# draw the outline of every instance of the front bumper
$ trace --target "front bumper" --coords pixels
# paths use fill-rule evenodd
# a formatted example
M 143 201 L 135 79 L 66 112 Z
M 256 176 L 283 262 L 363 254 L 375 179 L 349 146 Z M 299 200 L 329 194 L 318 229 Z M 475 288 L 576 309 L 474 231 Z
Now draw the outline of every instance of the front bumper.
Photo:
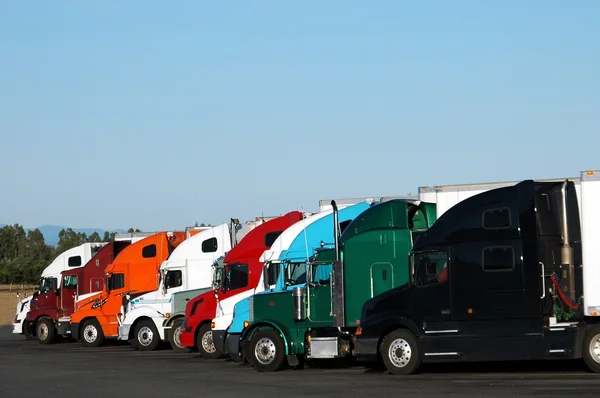
M 22 322 L 22 332 L 31 336 L 34 335 L 35 331 L 34 330 L 34 320 L 30 320 L 26 319 Z
M 12 333 L 17 334 L 22 334 L 24 333 L 23 326 L 24 321 L 22 320 L 17 320 L 17 322 L 15 323 L 13 323 L 13 329 Z
M 356 337 L 354 342 L 355 346 L 356 360 L 359 362 L 372 362 L 377 360 L 378 343 L 379 339 L 377 338 L 364 338 Z
M 182 329 L 182 331 L 180 335 L 180 345 L 183 347 L 191 348 L 195 348 L 195 328 L 196 327 L 187 325 L 186 327 Z
M 212 330 L 212 337 L 214 346 L 217 352 L 223 354 L 227 354 L 227 347 L 225 343 L 226 330 Z
M 121 324 L 118 328 L 118 338 L 116 339 L 121 340 L 128 341 L 129 339 L 129 334 L 131 326 L 132 325 L 126 324 Z
M 241 333 L 235 333 L 231 334 L 227 333 L 225 340 L 225 345 L 227 349 L 227 352 L 232 360 L 236 362 L 242 362 L 244 359 L 241 354 L 240 349 L 240 341 Z
M 69 326 L 69 330 L 71 335 L 74 339 L 79 340 L 80 336 L 79 327 L 80 329 L 80 324 L 78 323 L 70 323 Z
M 69 328 L 70 328 L 70 322 L 69 318 L 65 318 L 63 319 L 59 318 L 56 324 L 57 334 L 58 334 L 62 336 L 68 336 L 71 332 Z

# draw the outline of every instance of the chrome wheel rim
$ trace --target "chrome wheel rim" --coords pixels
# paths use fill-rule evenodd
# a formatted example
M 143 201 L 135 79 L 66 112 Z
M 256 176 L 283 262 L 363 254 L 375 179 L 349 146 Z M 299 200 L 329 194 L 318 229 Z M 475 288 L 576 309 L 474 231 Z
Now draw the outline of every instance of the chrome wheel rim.
M 37 333 L 40 340 L 45 340 L 48 336 L 49 330 L 48 332 L 48 327 L 46 324 L 42 323 L 38 326 L 38 328 Z
M 153 340 L 153 332 L 149 327 L 143 326 L 138 332 L 138 339 L 139 343 L 143 346 L 147 346 L 151 344 Z
M 589 349 L 590 355 L 591 357 L 596 363 L 600 363 L 600 334 L 597 334 L 591 339 Z
M 276 349 L 275 345 L 273 341 L 267 338 L 261 338 L 257 343 L 255 347 L 255 356 L 258 362 L 259 362 L 263 365 L 267 365 L 271 363 L 275 359 L 276 353 Z
M 212 353 L 216 351 L 216 349 L 213 342 L 212 335 L 212 331 L 207 331 L 202 337 L 202 346 L 204 350 L 208 353 Z
M 174 330 L 173 334 L 173 338 L 174 342 L 177 347 L 181 347 L 180 339 L 181 331 L 182 330 L 181 326 L 179 326 Z
M 409 362 L 411 358 L 412 354 L 412 350 L 409 343 L 405 340 L 400 338 L 394 340 L 390 345 L 388 352 L 388 356 L 391 362 L 395 367 L 402 368 L 406 366 Z
M 98 332 L 95 326 L 93 325 L 90 325 L 86 326 L 83 333 L 85 341 L 89 343 L 91 343 L 95 342 L 96 338 L 97 338 Z

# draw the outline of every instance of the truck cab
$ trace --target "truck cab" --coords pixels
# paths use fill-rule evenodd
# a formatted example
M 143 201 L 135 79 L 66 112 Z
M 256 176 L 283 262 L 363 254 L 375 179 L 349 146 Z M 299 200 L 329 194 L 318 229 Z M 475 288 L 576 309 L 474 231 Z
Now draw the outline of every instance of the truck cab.
M 93 347 L 101 345 L 106 338 L 118 338 L 118 327 L 122 321 L 122 317 L 129 301 L 143 294 L 157 289 L 160 275 L 158 271 L 160 266 L 186 238 L 185 232 L 159 232 L 134 243 L 125 248 L 106 269 L 105 276 L 106 280 L 104 290 L 87 296 L 76 301 L 74 311 L 70 318 L 69 329 L 73 338 L 81 341 L 83 345 Z
M 306 282 L 306 268 L 308 260 L 313 254 L 317 248 L 333 244 L 333 210 L 329 209 L 303 219 L 291 226 L 282 233 L 269 250 L 265 251 L 260 258 L 265 267 L 260 281 L 256 288 L 248 296 L 241 299 L 235 296 L 230 298 L 235 303 L 232 313 L 224 314 L 214 319 L 213 336 L 217 350 L 228 355 L 235 361 L 241 361 L 245 360 L 244 350 L 240 350 L 240 336 L 249 317 L 249 305 L 251 297 L 258 294 L 266 294 L 292 289 L 296 286 L 304 286 Z M 342 230 L 357 216 L 370 207 L 371 201 L 365 201 L 339 209 L 339 217 Z
M 17 309 L 17 313 L 13 322 L 13 333 L 18 334 L 25 334 L 31 338 L 35 338 L 35 329 L 25 328 L 25 321 L 33 303 L 33 308 L 52 306 L 56 308 L 58 301 L 60 297 L 59 293 L 63 285 L 62 271 L 80 268 L 84 266 L 106 243 L 85 243 L 81 245 L 67 250 L 56 257 L 43 271 L 41 277 L 39 290 L 30 297 L 20 301 Z
M 431 227 L 416 240 L 411 253 L 411 265 L 408 283 L 371 299 L 364 304 L 356 339 L 356 353 L 359 361 L 382 360 L 390 373 L 406 375 L 416 372 L 424 362 L 576 359 L 581 357 L 592 371 L 600 372 L 600 330 L 597 307 L 599 303 L 598 286 L 600 250 L 598 246 L 600 213 L 597 209 L 600 198 L 600 177 L 594 172 L 582 174 L 580 200 L 573 181 L 549 182 L 526 180 L 512 186 L 494 189 L 473 196 L 449 208 Z
M 41 344 L 51 344 L 60 336 L 68 336 L 68 325 L 70 317 L 74 310 L 74 303 L 78 296 L 91 293 L 102 291 L 104 287 L 104 275 L 105 269 L 121 251 L 131 243 L 127 241 L 110 242 L 101 247 L 83 267 L 77 267 L 62 272 L 62 286 L 45 292 L 32 299 L 30 311 L 27 315 L 25 326 L 30 334 L 35 334 Z
M 242 227 L 236 219 L 231 219 L 230 223 L 221 224 L 195 233 L 178 246 L 167 260 L 162 263 L 159 270 L 160 279 L 157 290 L 142 294 L 130 299 L 126 306 L 125 316 L 119 326 L 119 340 L 130 341 L 134 348 L 145 351 L 156 349 L 161 341 L 169 340 L 173 346 L 175 336 L 169 333 L 183 321 L 182 316 L 172 316 L 172 300 L 175 293 L 194 290 L 199 294 L 211 290 L 212 282 L 212 265 L 237 245 L 237 234 L 242 231 Z
M 276 293 L 255 295 L 251 298 L 248 324 L 240 337 L 249 362 L 259 371 L 273 371 L 281 369 L 286 365 L 295 366 L 306 360 L 344 358 L 351 356 L 353 332 L 357 329 L 361 310 L 364 302 L 380 293 L 405 283 L 408 278 L 408 255 L 415 237 L 428 228 L 435 218 L 435 205 L 406 199 L 390 199 L 374 204 L 357 216 L 341 234 L 337 205 L 332 201 L 334 212 L 332 227 L 334 240 L 334 249 L 321 251 L 309 261 L 306 286 Z
M 221 269 L 214 273 L 219 282 L 214 284 L 216 289 L 201 294 L 189 302 L 186 306 L 186 313 L 184 322 L 181 328 L 180 343 L 183 347 L 196 348 L 204 358 L 215 358 L 222 355 L 216 351 L 213 341 L 211 323 L 217 314 L 222 302 L 228 298 L 251 291 L 259 282 L 262 272 L 262 263 L 259 258 L 265 250 L 269 249 L 283 231 L 304 217 L 303 212 L 293 211 L 282 216 L 271 219 L 256 227 L 243 238 L 238 245 L 226 254 Z M 233 308 L 225 310 L 231 312 Z

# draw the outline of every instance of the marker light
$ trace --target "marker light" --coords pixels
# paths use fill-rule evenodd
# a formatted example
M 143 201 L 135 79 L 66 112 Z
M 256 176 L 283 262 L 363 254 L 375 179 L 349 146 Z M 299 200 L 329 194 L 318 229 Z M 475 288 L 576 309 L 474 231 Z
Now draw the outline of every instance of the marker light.
M 211 322 L 211 329 L 214 329 L 216 325 L 215 322 Z
M 358 327 L 356 331 L 356 335 L 358 336 L 362 335 L 362 328 L 360 327 Z
M 165 318 L 168 318 L 166 319 L 170 318 L 170 313 L 166 313 L 165 316 Z
M 250 322 L 248 321 L 244 321 L 244 328 L 248 327 L 250 324 Z

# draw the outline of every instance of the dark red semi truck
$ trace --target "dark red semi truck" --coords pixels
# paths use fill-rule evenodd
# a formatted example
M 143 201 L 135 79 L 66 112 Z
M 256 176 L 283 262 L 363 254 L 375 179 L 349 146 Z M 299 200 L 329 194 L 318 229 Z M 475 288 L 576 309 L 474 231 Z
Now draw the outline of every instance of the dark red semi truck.
M 105 279 L 105 269 L 118 255 L 123 249 L 130 245 L 132 241 L 114 241 L 107 244 L 98 251 L 84 267 L 61 272 L 63 281 L 61 288 L 52 287 L 39 292 L 32 300 L 24 325 L 27 331 L 35 335 L 41 344 L 51 344 L 60 336 L 65 337 L 69 335 L 68 325 L 70 317 L 74 310 L 75 299 L 80 299 L 85 295 L 96 293 L 104 289 Z

